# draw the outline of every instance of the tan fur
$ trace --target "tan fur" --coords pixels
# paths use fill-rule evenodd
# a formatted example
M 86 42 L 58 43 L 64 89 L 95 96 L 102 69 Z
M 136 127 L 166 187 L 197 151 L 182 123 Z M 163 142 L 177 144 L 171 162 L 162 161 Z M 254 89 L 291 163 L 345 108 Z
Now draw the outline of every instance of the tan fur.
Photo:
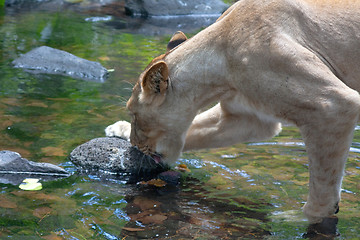
M 141 76 L 128 103 L 128 107 L 132 117 L 130 138 L 132 143 L 152 154 L 157 153 L 162 155 L 163 161 L 175 161 L 182 151 L 194 149 L 226 146 L 240 142 L 257 141 L 277 135 L 281 129 L 280 121 L 291 122 L 299 127 L 307 148 L 310 175 L 309 196 L 304 211 L 310 222 L 316 222 L 335 213 L 340 197 L 340 191 L 345 162 L 352 139 L 353 131 L 358 119 L 360 107 L 360 59 L 360 1 L 320 0 L 241 0 L 232 6 L 212 25 L 153 61 Z M 119 122 L 107 128 L 106 134 L 127 137 L 130 127 L 129 123 Z M 215 101 L 220 103 L 197 116 L 198 110 Z M 152 82 L 152 87 L 142 87 L 145 82 Z M 159 86 L 166 77 L 166 88 Z M 150 76 L 155 81 L 149 81 L 143 76 Z M 161 62 L 161 71 L 155 66 Z M 152 91 L 160 87 L 160 91 Z

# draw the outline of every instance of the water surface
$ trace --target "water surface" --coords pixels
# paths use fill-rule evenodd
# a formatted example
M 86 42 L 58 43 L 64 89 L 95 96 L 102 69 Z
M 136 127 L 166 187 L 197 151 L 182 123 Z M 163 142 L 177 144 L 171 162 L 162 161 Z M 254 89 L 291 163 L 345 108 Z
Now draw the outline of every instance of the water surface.
M 180 186 L 160 188 L 125 184 L 120 180 L 105 180 L 93 175 L 79 175 L 67 159 L 69 152 L 77 146 L 93 138 L 104 136 L 103 128 L 118 120 L 129 120 L 124 105 L 139 74 L 152 58 L 164 52 L 170 34 L 142 34 L 136 29 L 128 28 L 127 22 L 134 20 L 103 14 L 99 11 L 76 11 L 71 8 L 58 11 L 36 10 L 2 14 L 0 18 L 0 139 L 0 150 L 12 150 L 33 161 L 48 162 L 62 166 L 74 174 L 69 178 L 53 182 L 44 182 L 42 191 L 22 191 L 17 186 L 0 185 L 0 239 L 150 239 L 292 239 L 301 238 L 307 227 L 307 223 L 300 209 L 306 200 L 308 188 L 308 164 L 304 146 L 297 127 L 286 126 L 280 135 L 266 142 L 247 143 L 225 148 L 185 153 L 179 161 L 189 167 L 192 172 L 184 173 Z M 20 55 L 42 45 L 64 50 L 83 58 L 100 62 L 108 69 L 114 69 L 105 83 L 89 82 L 56 75 L 34 75 L 11 67 L 11 61 Z M 360 162 L 359 158 L 360 132 L 356 130 L 353 146 L 346 169 L 340 208 L 338 229 L 341 234 L 339 239 L 356 239 L 360 237 Z M 164 32 L 176 31 L 180 29 L 168 29 Z

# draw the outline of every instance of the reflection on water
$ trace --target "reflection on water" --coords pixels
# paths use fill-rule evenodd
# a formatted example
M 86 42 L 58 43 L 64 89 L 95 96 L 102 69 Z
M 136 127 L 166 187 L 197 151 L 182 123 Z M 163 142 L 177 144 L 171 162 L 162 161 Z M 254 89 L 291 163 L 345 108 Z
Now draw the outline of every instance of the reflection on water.
M 281 134 L 268 142 L 241 144 L 232 147 L 185 153 L 179 161 L 189 167 L 191 172 L 183 173 L 180 185 L 161 188 L 139 185 L 127 185 L 120 179 L 103 179 L 95 175 L 79 175 L 67 159 L 68 153 L 77 146 L 93 138 L 103 136 L 103 128 L 117 120 L 129 120 L 124 106 L 138 75 L 151 59 L 164 51 L 170 35 L 148 35 L 136 34 L 127 26 L 134 26 L 135 19 L 131 25 L 126 23 L 130 20 L 118 15 L 104 14 L 100 11 L 78 12 L 69 9 L 61 12 L 36 11 L 0 16 L 0 70 L 0 149 L 16 151 L 29 160 L 58 164 L 74 174 L 70 178 L 43 183 L 43 191 L 25 192 L 12 185 L 0 185 L 0 238 L 53 239 L 242 239 L 291 239 L 302 238 L 309 228 L 300 210 L 307 197 L 308 167 L 305 149 L 298 130 L 291 126 L 286 126 Z M 80 57 L 99 62 L 108 69 L 115 69 L 105 83 L 88 82 L 65 77 L 49 75 L 33 75 L 11 67 L 11 61 L 21 54 L 41 45 L 45 45 L 67 51 Z M 346 170 L 340 207 L 338 229 L 341 234 L 339 239 L 358 238 L 360 234 L 360 196 L 360 168 L 359 151 L 360 133 L 357 127 Z M 160 29 L 151 22 L 141 23 L 142 28 Z M 166 29 L 170 33 L 180 29 Z

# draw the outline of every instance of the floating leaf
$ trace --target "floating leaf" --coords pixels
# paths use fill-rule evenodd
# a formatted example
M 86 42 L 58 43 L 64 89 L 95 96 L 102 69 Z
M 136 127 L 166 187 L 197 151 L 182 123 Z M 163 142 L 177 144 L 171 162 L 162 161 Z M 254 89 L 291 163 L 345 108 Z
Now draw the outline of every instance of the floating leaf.
M 29 184 L 34 183 L 40 182 L 39 181 L 39 179 L 33 178 L 27 178 L 23 180 L 23 183 L 31 183 Z
M 175 168 L 178 170 L 184 172 L 190 172 L 191 170 L 187 167 L 188 166 L 184 164 L 180 164 Z
M 39 181 L 39 179 L 29 178 L 25 179 L 23 181 L 19 186 L 20 189 L 24 190 L 35 191 L 40 190 L 42 189 L 42 185 Z
M 167 183 L 164 181 L 160 179 L 152 179 L 150 180 L 145 182 L 145 181 L 138 182 L 140 183 L 138 184 L 145 185 L 146 185 L 158 187 L 162 187 L 166 186 Z
M 97 58 L 102 61 L 108 61 L 111 59 L 107 56 L 104 56 Z

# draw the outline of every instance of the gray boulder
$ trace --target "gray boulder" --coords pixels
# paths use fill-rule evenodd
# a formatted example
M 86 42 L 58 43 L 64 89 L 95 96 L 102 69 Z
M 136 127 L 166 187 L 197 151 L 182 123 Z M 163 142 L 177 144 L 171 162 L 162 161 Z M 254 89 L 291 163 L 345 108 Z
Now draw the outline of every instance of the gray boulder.
M 14 60 L 12 63 L 15 68 L 21 68 L 32 73 L 38 73 L 57 74 L 64 75 L 79 79 L 101 82 L 105 81 L 107 74 L 107 69 L 105 68 L 99 63 L 80 58 L 74 55 L 64 51 L 45 46 L 40 47 L 36 48 Z
M 153 16 L 164 16 L 187 15 L 207 15 L 220 14 L 224 12 L 228 7 L 228 5 L 219 0 L 126 0 L 125 10 L 128 15 L 135 16 L 140 16 L 144 17 Z
M 128 182 L 135 182 L 142 180 L 150 179 L 157 175 L 157 174 L 166 170 L 167 166 L 157 163 L 150 157 L 144 154 L 134 147 L 127 141 L 123 139 L 114 137 L 105 137 L 101 138 L 95 138 L 77 147 L 70 153 L 69 158 L 72 163 L 77 166 L 79 170 L 87 173 L 91 173 L 103 176 L 104 174 L 117 176 L 118 178 L 122 178 Z
M 29 4 L 38 4 L 42 2 L 48 2 L 48 0 L 5 0 L 5 2 L 4 2 L 6 7 L 11 7 L 20 5 Z
M 33 162 L 21 157 L 21 155 L 15 152 L 5 150 L 0 152 L 0 183 L 17 185 L 21 183 L 25 178 L 39 178 L 43 181 L 47 181 L 54 180 L 61 178 L 69 177 L 71 175 L 69 173 L 60 167 L 49 163 L 43 163 Z

